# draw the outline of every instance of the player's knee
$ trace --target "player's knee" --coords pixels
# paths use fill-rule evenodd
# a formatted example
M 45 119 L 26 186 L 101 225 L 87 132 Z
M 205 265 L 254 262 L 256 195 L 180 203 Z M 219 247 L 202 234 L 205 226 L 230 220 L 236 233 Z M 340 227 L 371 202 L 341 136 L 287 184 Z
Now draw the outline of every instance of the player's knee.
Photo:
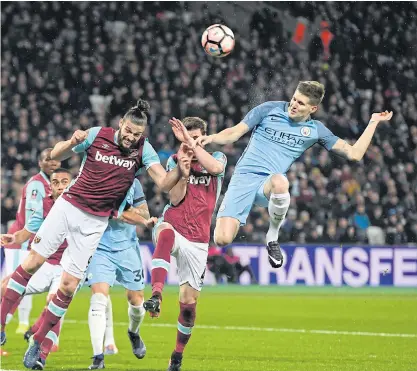
M 46 260 L 46 258 L 45 258 L 35 251 L 34 250 L 30 250 L 29 254 L 22 264 L 21 265 L 24 270 L 29 273 L 32 274 L 36 273 L 37 271 L 43 264 Z
M 271 184 L 271 192 L 280 194 L 281 193 L 285 193 L 289 191 L 289 184 L 288 179 L 284 176 L 280 174 L 273 174 L 270 180 Z
M 159 239 L 161 232 L 165 231 L 166 230 L 170 231 L 174 231 L 172 225 L 166 222 L 163 222 L 158 226 L 156 234 L 157 235 L 157 239 Z
M 91 288 L 92 294 L 100 293 L 106 296 L 110 295 L 109 294 L 109 285 L 104 283 L 96 283 L 92 285 L 91 284 Z
M 138 306 L 142 304 L 144 300 L 144 292 L 142 291 L 134 291 L 128 290 L 127 293 L 127 298 L 129 303 L 134 306 Z
M 74 277 L 68 276 L 70 275 L 66 275 L 61 279 L 61 283 L 59 288 L 61 292 L 65 295 L 69 297 L 73 296 L 77 288 L 79 281 L 79 280 Z
M 223 230 L 219 230 L 216 228 L 214 236 L 214 241 L 217 246 L 222 247 L 223 247 L 231 243 L 232 243 L 234 235 L 228 231 Z
M 105 313 L 107 307 L 108 301 L 108 300 L 107 296 L 101 293 L 96 293 L 91 296 L 90 303 L 90 311 L 95 312 L 100 312 Z
M 180 302 L 184 304 L 193 304 L 197 302 L 198 297 L 193 295 L 184 295 L 180 296 Z

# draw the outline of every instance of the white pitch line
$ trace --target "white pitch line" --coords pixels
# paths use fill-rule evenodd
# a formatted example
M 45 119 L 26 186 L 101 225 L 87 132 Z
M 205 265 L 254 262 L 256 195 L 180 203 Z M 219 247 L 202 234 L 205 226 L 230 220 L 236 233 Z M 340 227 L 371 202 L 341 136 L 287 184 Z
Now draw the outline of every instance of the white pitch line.
M 323 330 L 294 329 L 284 328 L 269 328 L 259 327 L 237 326 L 227 326 L 205 325 L 201 325 L 197 324 L 196 329 L 224 330 L 241 331 L 271 332 L 297 333 L 310 334 L 337 335 L 363 336 L 388 337 L 417 338 L 417 334 L 386 333 L 373 332 L 351 331 Z M 146 326 L 157 327 L 163 327 L 176 328 L 178 325 L 166 323 L 147 323 Z M 81 321 L 65 319 L 63 323 L 78 324 L 88 324 L 88 321 Z M 114 326 L 128 326 L 128 322 L 114 322 Z

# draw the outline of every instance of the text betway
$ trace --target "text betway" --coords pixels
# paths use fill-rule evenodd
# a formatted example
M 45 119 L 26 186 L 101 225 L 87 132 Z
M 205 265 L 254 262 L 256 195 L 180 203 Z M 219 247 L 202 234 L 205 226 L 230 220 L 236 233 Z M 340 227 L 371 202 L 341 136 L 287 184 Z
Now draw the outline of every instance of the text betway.
M 95 160 L 98 161 L 126 168 L 129 170 L 131 170 L 135 164 L 135 161 L 131 160 L 127 160 L 118 158 L 118 157 L 113 155 L 109 156 L 103 155 L 98 151 L 97 151 L 95 156 Z
M 206 186 L 209 186 L 211 179 L 211 177 L 209 176 L 201 176 L 197 177 L 193 175 L 190 175 L 189 179 L 189 183 L 194 185 L 203 184 Z

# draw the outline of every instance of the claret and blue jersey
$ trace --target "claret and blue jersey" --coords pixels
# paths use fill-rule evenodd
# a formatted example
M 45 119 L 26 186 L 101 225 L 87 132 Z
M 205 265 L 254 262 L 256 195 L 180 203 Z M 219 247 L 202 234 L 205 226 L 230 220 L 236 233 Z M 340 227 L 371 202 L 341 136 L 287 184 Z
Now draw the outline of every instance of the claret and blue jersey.
M 76 207 L 88 213 L 99 216 L 110 216 L 114 209 L 117 209 L 131 186 L 137 173 L 143 168 L 148 169 L 155 164 L 160 164 L 159 158 L 152 146 L 145 138 L 141 137 L 136 145 L 127 151 L 119 147 L 116 136 L 117 132 L 113 128 L 101 127 L 94 127 L 89 130 L 86 140 L 72 149 L 75 153 L 85 152 L 78 176 L 64 192 L 63 198 Z

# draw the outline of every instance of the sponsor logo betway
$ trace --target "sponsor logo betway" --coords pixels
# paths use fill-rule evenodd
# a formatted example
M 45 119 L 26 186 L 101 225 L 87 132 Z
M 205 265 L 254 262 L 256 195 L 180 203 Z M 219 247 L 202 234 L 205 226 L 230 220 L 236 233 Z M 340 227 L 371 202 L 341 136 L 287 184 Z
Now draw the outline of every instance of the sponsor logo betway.
M 97 151 L 95 156 L 95 160 L 98 161 L 118 166 L 128 168 L 126 169 L 131 170 L 135 164 L 135 161 L 129 160 L 121 159 L 113 155 L 109 156 L 103 155 L 98 151 Z
M 190 175 L 189 182 L 189 183 L 194 185 L 203 184 L 206 186 L 209 186 L 211 179 L 211 177 L 209 176 L 203 176 L 197 177 L 193 175 Z

